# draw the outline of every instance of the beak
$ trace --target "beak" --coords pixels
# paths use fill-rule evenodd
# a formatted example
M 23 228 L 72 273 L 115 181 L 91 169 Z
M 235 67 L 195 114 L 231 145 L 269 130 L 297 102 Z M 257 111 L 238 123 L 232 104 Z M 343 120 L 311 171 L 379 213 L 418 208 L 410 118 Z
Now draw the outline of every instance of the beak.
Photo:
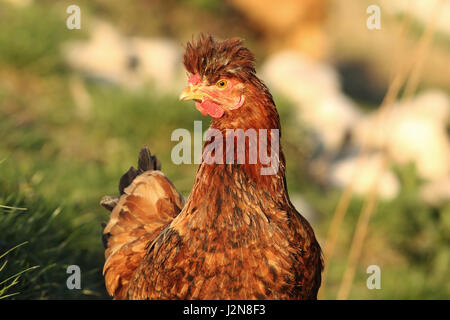
M 181 101 L 194 100 L 201 100 L 207 95 L 200 92 L 198 92 L 198 87 L 196 86 L 190 85 L 183 90 L 179 97 L 180 102 Z

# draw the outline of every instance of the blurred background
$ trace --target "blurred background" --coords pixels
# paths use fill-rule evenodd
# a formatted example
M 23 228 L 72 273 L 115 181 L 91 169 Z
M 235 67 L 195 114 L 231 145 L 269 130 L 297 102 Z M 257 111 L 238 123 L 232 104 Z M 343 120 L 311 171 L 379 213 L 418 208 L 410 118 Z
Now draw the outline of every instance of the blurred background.
M 117 195 L 119 177 L 132 165 L 136 165 L 138 151 L 145 144 L 160 158 L 164 172 L 185 197 L 190 193 L 197 165 L 174 165 L 170 157 L 173 146 L 170 136 L 175 128 L 193 129 L 193 120 L 202 120 L 205 131 L 210 122 L 191 105 L 178 102 L 177 96 L 187 82 L 181 63 L 183 45 L 199 32 L 207 32 L 219 38 L 242 37 L 256 56 L 258 74 L 270 88 L 280 113 L 283 131 L 282 142 L 287 159 L 287 177 L 289 192 L 295 206 L 312 224 L 325 254 L 326 271 L 320 297 L 331 299 L 450 299 L 450 48 L 450 1 L 412 0 L 408 1 L 264 0 L 143 0 L 139 1 L 95 0 L 86 1 L 0 0 L 0 298 L 23 299 L 108 299 L 101 274 L 104 261 L 100 222 L 108 220 L 108 212 L 99 206 L 102 195 Z M 68 265 L 78 265 L 81 269 L 81 290 L 69 290 L 66 285 Z M 81 8 L 81 29 L 70 30 L 66 27 L 67 9 L 73 3 Z M 381 289 L 368 290 L 366 268 L 375 264 L 381 269 Z M 373 12 L 365 12 L 369 4 L 380 7 L 380 29 L 369 29 L 366 24 Z

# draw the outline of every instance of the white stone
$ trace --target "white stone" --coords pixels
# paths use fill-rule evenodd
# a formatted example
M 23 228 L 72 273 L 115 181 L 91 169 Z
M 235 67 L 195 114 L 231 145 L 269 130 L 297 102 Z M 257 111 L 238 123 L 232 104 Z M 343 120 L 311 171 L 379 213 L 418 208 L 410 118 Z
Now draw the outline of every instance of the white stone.
M 423 93 L 411 99 L 393 105 L 391 109 L 381 117 L 374 113 L 364 118 L 355 128 L 353 136 L 357 144 L 362 145 L 366 143 L 373 149 L 384 147 L 393 161 L 398 164 L 414 163 L 421 178 L 429 180 L 435 180 L 450 174 L 450 144 L 448 135 L 446 131 L 446 125 L 450 112 L 450 103 L 448 97 L 442 92 L 432 90 Z
M 338 151 L 347 133 L 360 117 L 360 113 L 353 101 L 341 92 L 338 74 L 332 67 L 309 59 L 296 52 L 286 52 L 276 53 L 267 59 L 262 68 L 262 77 L 273 91 L 285 96 L 297 107 L 299 119 L 313 130 L 320 138 L 326 150 L 333 151 Z
M 353 191 L 359 195 L 364 195 L 371 191 L 374 185 L 376 186 L 376 190 L 379 197 L 383 199 L 388 200 L 395 198 L 400 191 L 400 184 L 397 177 L 387 168 L 383 167 L 383 158 L 381 154 L 371 154 L 358 159 L 358 156 L 353 156 L 339 161 L 333 164 L 330 171 L 331 184 L 340 188 L 344 188 L 354 180 L 353 185 Z
M 182 86 L 181 81 L 186 78 L 181 66 L 182 48 L 172 41 L 167 39 L 134 37 L 130 38 L 125 37 L 113 26 L 108 23 L 96 21 L 91 27 L 92 33 L 89 41 L 74 41 L 67 44 L 64 48 L 64 53 L 66 60 L 71 67 L 89 76 L 110 82 L 117 85 L 132 89 L 141 87 L 147 83 L 151 83 L 159 93 L 177 93 Z

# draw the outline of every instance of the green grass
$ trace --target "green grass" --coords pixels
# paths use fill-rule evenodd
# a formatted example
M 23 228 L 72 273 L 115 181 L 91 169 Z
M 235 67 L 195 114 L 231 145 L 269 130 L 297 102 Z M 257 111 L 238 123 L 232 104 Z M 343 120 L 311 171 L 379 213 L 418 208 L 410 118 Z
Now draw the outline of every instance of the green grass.
M 71 85 L 78 76 L 64 65 L 59 49 L 64 41 L 85 35 L 65 29 L 64 12 L 45 5 L 33 5 L 26 9 L 14 9 L 0 3 L 0 160 L 0 245 L 0 255 L 22 243 L 27 242 L 0 259 L 0 284 L 0 296 L 13 299 L 84 299 L 107 298 L 101 273 L 104 261 L 100 222 L 108 220 L 108 213 L 98 205 L 101 196 L 117 194 L 118 179 L 136 160 L 139 149 L 146 144 L 160 158 L 164 172 L 184 195 L 190 193 L 197 165 L 174 165 L 170 159 L 171 148 L 177 143 L 170 141 L 171 132 L 178 127 L 193 131 L 193 120 L 202 120 L 204 130 L 209 122 L 193 106 L 178 102 L 176 96 L 160 96 L 150 87 L 131 92 L 118 88 L 82 80 L 90 99 L 90 106 L 81 113 L 71 93 Z M 366 244 L 350 298 L 370 299 L 391 298 L 448 298 L 450 294 L 447 272 L 450 268 L 450 205 L 428 208 L 418 197 L 418 182 L 413 168 L 397 168 L 397 172 L 404 186 L 402 194 L 392 202 L 381 204 L 371 223 Z M 287 157 L 287 177 L 290 194 L 301 193 L 310 203 L 319 217 L 314 227 L 322 244 L 341 191 L 320 186 L 309 177 L 306 164 L 314 149 L 308 134 L 296 121 L 294 111 L 287 101 L 275 95 L 283 127 L 282 143 Z M 330 278 L 327 297 L 334 298 L 345 266 L 348 249 L 363 199 L 353 199 L 343 226 L 335 262 L 330 268 Z M 367 290 L 365 270 L 369 264 L 378 264 L 382 269 L 382 290 Z M 81 290 L 69 290 L 66 285 L 68 265 L 78 265 L 81 269 Z M 8 263 L 1 262 L 7 257 Z
M 34 269 L 39 268 L 39 266 L 33 266 L 20 271 L 19 271 L 5 279 L 0 279 L 0 299 L 4 299 L 12 297 L 16 295 L 20 294 L 20 292 L 10 292 L 13 287 L 18 284 L 21 276 L 22 275 Z M 2 272 L 8 264 L 8 260 L 6 260 L 8 254 L 18 248 L 27 243 L 28 242 L 23 242 L 8 250 L 4 253 L 0 255 L 0 262 L 2 263 L 0 266 L 0 275 Z M 6 206 L 0 206 L 0 208 L 5 208 L 10 210 L 14 210 L 17 208 Z M 4 263 L 1 259 L 5 259 Z

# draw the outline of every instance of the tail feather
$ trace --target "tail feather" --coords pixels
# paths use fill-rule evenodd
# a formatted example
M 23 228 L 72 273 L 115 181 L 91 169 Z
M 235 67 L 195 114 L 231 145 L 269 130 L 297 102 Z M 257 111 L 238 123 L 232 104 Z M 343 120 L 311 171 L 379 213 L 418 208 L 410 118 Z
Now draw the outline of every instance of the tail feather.
M 134 179 L 139 175 L 146 171 L 152 171 L 156 170 L 161 171 L 161 165 L 159 160 L 155 155 L 151 155 L 150 151 L 147 147 L 143 147 L 140 152 L 138 159 L 138 169 L 134 168 L 132 165 L 129 169 L 121 178 L 119 184 L 119 191 L 121 195 L 124 193 L 124 189 L 131 184 Z
M 172 184 L 159 169 L 160 165 L 156 157 L 151 155 L 148 149 L 144 148 L 140 153 L 138 168 L 127 172 L 121 179 L 119 190 L 122 186 L 122 195 L 112 210 L 109 221 L 104 228 L 103 239 L 106 248 L 105 255 L 106 260 L 103 271 L 108 292 L 117 299 L 125 299 L 129 280 L 146 253 L 147 247 L 156 237 L 173 219 L 181 210 L 184 205 L 184 200 Z

